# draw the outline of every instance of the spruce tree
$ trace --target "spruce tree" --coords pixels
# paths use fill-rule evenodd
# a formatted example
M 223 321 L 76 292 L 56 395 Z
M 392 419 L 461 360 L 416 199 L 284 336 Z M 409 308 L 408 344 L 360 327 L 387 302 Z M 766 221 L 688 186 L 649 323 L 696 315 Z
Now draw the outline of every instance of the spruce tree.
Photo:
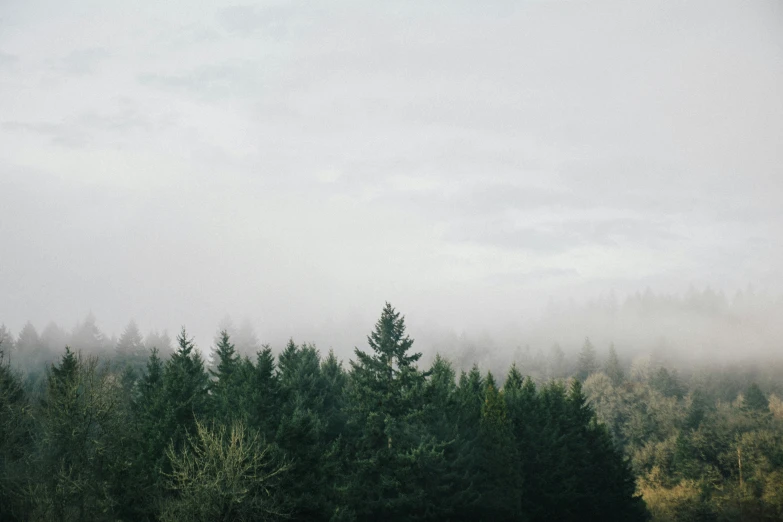
M 748 411 L 759 413 L 769 413 L 769 401 L 761 390 L 757 383 L 753 382 L 747 389 L 744 395 L 744 402 L 743 407 Z
M 138 478 L 138 500 L 135 506 L 137 514 L 151 515 L 160 496 L 165 464 L 165 450 L 171 439 L 171 420 L 172 412 L 171 405 L 167 404 L 164 392 L 164 364 L 158 354 L 157 348 L 151 348 L 146 365 L 146 369 L 138 384 L 138 393 L 134 402 L 134 411 L 137 422 L 136 455 L 134 461 L 135 471 Z
M 479 438 L 481 449 L 479 468 L 481 472 L 479 476 L 480 507 L 487 519 L 496 520 L 518 520 L 523 519 L 521 500 L 522 489 L 519 463 L 513 437 L 511 423 L 508 417 L 506 403 L 501 392 L 499 392 L 491 382 L 486 386 L 485 399 L 482 407 Z
M 605 367 L 605 372 L 612 382 L 613 386 L 618 386 L 624 382 L 625 378 L 624 372 L 619 360 L 614 344 L 613 342 L 609 347 L 609 351 Z
M 181 332 L 177 338 L 178 345 L 177 349 L 165 365 L 163 380 L 163 390 L 165 401 L 169 407 L 167 414 L 171 435 L 177 444 L 183 441 L 186 432 L 193 433 L 195 429 L 196 419 L 208 412 L 208 401 L 209 377 L 205 370 L 203 360 L 183 326 Z
M 596 355 L 596 350 L 588 338 L 587 337 L 578 358 L 578 365 L 577 378 L 583 381 L 590 375 L 596 372 L 599 368 Z
M 24 507 L 21 502 L 29 467 L 29 458 L 33 448 L 33 419 L 30 409 L 30 404 L 19 375 L 11 369 L 5 357 L 0 363 L 0 520 L 24 520 Z M 1 349 L 5 347 L 8 338 L 2 340 Z
M 144 345 L 148 352 L 154 348 L 157 349 L 158 356 L 165 360 L 169 358 L 173 352 L 172 343 L 171 338 L 165 329 L 162 333 L 155 331 L 150 331 L 144 341 Z
M 236 373 L 240 359 L 236 352 L 235 347 L 231 342 L 230 336 L 226 330 L 222 330 L 219 336 L 219 340 L 214 351 L 214 357 L 217 363 L 215 370 L 210 370 L 210 374 L 219 382 L 223 381 L 225 383 L 231 380 L 232 376 Z
M 355 349 L 356 361 L 351 361 L 350 408 L 349 429 L 355 434 L 343 453 L 346 484 L 340 488 L 344 492 L 338 510 L 342 513 L 354 513 L 358 518 L 367 519 L 406 520 L 437 511 L 437 500 L 432 492 L 438 485 L 436 480 L 442 470 L 442 450 L 426 432 L 424 417 L 424 385 L 428 373 L 419 371 L 416 364 L 422 354 L 409 352 L 414 341 L 406 335 L 404 318 L 387 302 L 374 330 L 368 337 L 370 353 Z
M 0 365 L 4 364 L 8 364 L 10 365 L 14 348 L 14 343 L 13 336 L 3 323 L 0 327 Z
M 120 337 L 115 347 L 115 356 L 120 364 L 126 364 L 135 369 L 141 370 L 144 366 L 147 351 L 144 345 L 141 334 L 135 321 L 131 320 Z

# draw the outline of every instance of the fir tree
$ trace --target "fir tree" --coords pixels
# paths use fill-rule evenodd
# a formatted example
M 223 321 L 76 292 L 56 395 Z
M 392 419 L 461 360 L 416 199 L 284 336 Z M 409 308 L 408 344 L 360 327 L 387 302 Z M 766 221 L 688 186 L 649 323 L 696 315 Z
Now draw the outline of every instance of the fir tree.
M 596 356 L 596 352 L 594 347 L 587 337 L 578 358 L 578 365 L 577 378 L 583 381 L 590 375 L 596 372 L 599 368 Z
M 617 354 L 614 344 L 612 343 L 609 348 L 609 352 L 605 366 L 605 372 L 614 386 L 618 386 L 623 383 L 625 379 L 625 375 Z
M 230 337 L 226 329 L 220 332 L 219 340 L 214 350 L 215 358 L 217 362 L 216 369 L 210 371 L 210 374 L 220 382 L 228 382 L 236 372 L 240 359 L 236 352 L 234 344 L 231 343 Z
M 171 435 L 177 443 L 182 441 L 186 432 L 194 433 L 196 418 L 207 413 L 208 409 L 208 400 L 209 378 L 205 370 L 203 360 L 183 327 L 177 339 L 178 347 L 165 366 L 163 380 L 163 390 L 166 402 L 170 409 L 168 413 Z
M 747 410 L 753 412 L 767 413 L 769 410 L 769 401 L 763 393 L 757 383 L 753 382 L 747 389 L 744 395 L 744 400 L 743 407 Z
M 480 430 L 481 458 L 479 464 L 480 473 L 479 491 L 481 495 L 480 507 L 487 519 L 496 520 L 516 520 L 523 519 L 521 500 L 522 487 L 519 472 L 519 465 L 510 422 L 508 418 L 506 404 L 502 392 L 498 392 L 493 383 L 486 385 L 485 399 L 481 413 Z
M 371 353 L 355 349 L 356 361 L 351 361 L 350 428 L 357 436 L 343 453 L 346 484 L 342 488 L 341 513 L 354 512 L 358 518 L 371 519 L 402 520 L 420 516 L 438 509 L 434 505 L 433 489 L 438 490 L 437 478 L 442 470 L 442 450 L 426 432 L 423 397 L 425 381 L 428 373 L 419 371 L 416 364 L 422 354 L 409 352 L 414 341 L 406 335 L 404 318 L 387 303 L 374 330 L 368 337 Z
M 135 369 L 139 369 L 143 368 L 147 350 L 145 348 L 141 334 L 136 323 L 132 319 L 126 327 L 119 339 L 115 347 L 115 356 L 121 364 L 126 364 Z

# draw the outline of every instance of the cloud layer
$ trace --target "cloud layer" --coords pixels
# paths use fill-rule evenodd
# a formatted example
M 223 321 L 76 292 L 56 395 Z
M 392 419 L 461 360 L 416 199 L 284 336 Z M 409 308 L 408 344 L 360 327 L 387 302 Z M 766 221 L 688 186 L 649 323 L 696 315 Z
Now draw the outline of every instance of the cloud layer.
M 594 5 L 566 2 L 397 2 L 383 5 L 358 2 L 270 2 L 242 5 L 214 2 L 122 3 L 14 0 L 0 8 L 0 319 L 18 330 L 25 319 L 75 322 L 91 309 L 115 332 L 131 317 L 153 328 L 196 323 L 206 335 L 226 313 L 249 316 L 260 328 L 311 332 L 330 324 L 371 321 L 388 299 L 409 315 L 452 328 L 483 327 L 536 314 L 549 299 L 583 298 L 613 289 L 624 294 L 650 286 L 670 293 L 694 284 L 733 289 L 751 282 L 773 292 L 783 292 L 783 146 L 783 12 L 779 2 L 611 2 Z

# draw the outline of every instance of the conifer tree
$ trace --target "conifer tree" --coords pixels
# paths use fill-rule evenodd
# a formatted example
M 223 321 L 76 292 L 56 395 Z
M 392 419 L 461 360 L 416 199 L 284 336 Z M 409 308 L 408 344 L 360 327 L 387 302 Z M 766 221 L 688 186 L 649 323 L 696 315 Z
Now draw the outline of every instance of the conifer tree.
M 276 370 L 275 358 L 269 345 L 264 345 L 256 355 L 256 361 L 252 368 L 248 368 L 247 363 L 243 365 L 250 378 L 244 381 L 248 387 L 248 414 L 250 426 L 257 430 L 268 439 L 273 439 L 278 427 L 280 411 L 280 392 L 279 379 Z
M 491 382 L 486 386 L 485 399 L 481 412 L 480 431 L 481 457 L 479 467 L 481 471 L 479 490 L 481 494 L 480 507 L 487 519 L 495 520 L 518 520 L 523 518 L 521 500 L 521 478 L 519 474 L 519 465 L 510 422 L 507 413 L 506 404 L 501 391 L 500 393 Z
M 578 365 L 577 378 L 583 381 L 590 375 L 596 372 L 599 368 L 596 356 L 596 352 L 594 347 L 587 337 L 578 358 Z
M 29 466 L 28 460 L 32 449 L 33 433 L 33 419 L 28 398 L 18 374 L 11 369 L 7 359 L 3 357 L 0 361 L 0 520 L 24 520 L 24 507 L 21 501 Z M 0 340 L 0 351 L 5 348 L 10 336 Z
M 93 355 L 101 355 L 112 348 L 105 336 L 97 326 L 95 316 L 90 312 L 82 322 L 78 324 L 71 334 L 70 343 L 74 348 L 86 354 Z
M 10 332 L 6 327 L 4 323 L 0 327 L 0 365 L 4 364 L 8 364 L 10 365 L 14 348 L 14 342 L 13 337 Z
M 164 360 L 168 359 L 173 352 L 172 343 L 171 339 L 167 331 L 165 329 L 162 333 L 155 331 L 150 331 L 144 341 L 144 345 L 148 352 L 154 348 L 157 349 L 158 356 Z
M 120 337 L 115 347 L 115 358 L 122 364 L 127 364 L 132 368 L 141 370 L 144 366 L 147 351 L 144 345 L 141 334 L 135 321 L 131 320 Z
M 41 403 L 40 457 L 36 464 L 37 479 L 29 497 L 33 519 L 57 520 L 108 520 L 113 518 L 113 511 L 119 503 L 117 490 L 111 487 L 124 472 L 127 424 L 120 413 L 121 389 L 113 376 L 98 366 L 98 360 L 92 355 L 84 359 L 67 348 L 58 365 L 53 365 L 49 368 L 46 388 Z
M 236 334 L 232 336 L 237 352 L 243 356 L 254 356 L 261 348 L 258 338 L 252 324 L 248 319 L 244 319 L 236 330 Z
M 230 336 L 226 330 L 222 330 L 219 336 L 219 340 L 214 351 L 215 356 L 214 358 L 217 362 L 215 370 L 210 370 L 211 375 L 220 382 L 228 382 L 232 377 L 236 373 L 240 359 L 236 352 L 235 347 L 231 342 Z
M 165 450 L 171 439 L 171 425 L 172 407 L 166 403 L 164 392 L 164 364 L 158 354 L 157 348 L 151 348 L 144 371 L 138 382 L 132 408 L 135 428 L 131 434 L 129 468 L 126 473 L 127 478 L 123 483 L 124 519 L 133 520 L 145 520 L 154 518 L 163 492 L 163 482 L 166 461 Z
M 432 493 L 437 484 L 435 479 L 442 470 L 442 450 L 426 432 L 424 420 L 424 385 L 428 373 L 419 371 L 416 364 L 422 354 L 409 352 L 414 341 L 406 335 L 404 318 L 387 303 L 374 330 L 368 337 L 369 353 L 355 349 L 356 361 L 351 361 L 350 428 L 356 435 L 344 452 L 344 468 L 346 484 L 341 488 L 343 492 L 341 504 L 338 508 L 343 513 L 353 512 L 358 518 L 400 520 L 421 516 L 437 509 Z
M 747 389 L 744 395 L 744 402 L 743 407 L 748 411 L 760 413 L 767 413 L 769 410 L 769 401 L 763 393 L 757 383 L 753 382 Z
M 609 347 L 609 351 L 605 367 L 605 372 L 611 381 L 613 386 L 618 386 L 624 382 L 625 378 L 624 372 L 619 360 L 614 344 L 613 342 Z
M 177 338 L 178 345 L 177 349 L 165 365 L 163 380 L 163 392 L 168 406 L 167 415 L 169 423 L 170 434 L 177 444 L 182 442 L 186 432 L 194 433 L 196 419 L 208 412 L 208 400 L 209 378 L 205 370 L 203 360 L 183 326 L 181 332 Z
M 33 372 L 44 364 L 52 362 L 50 355 L 44 348 L 41 343 L 38 333 L 34 326 L 28 321 L 19 333 L 14 348 L 16 360 L 13 362 L 16 367 L 23 368 Z

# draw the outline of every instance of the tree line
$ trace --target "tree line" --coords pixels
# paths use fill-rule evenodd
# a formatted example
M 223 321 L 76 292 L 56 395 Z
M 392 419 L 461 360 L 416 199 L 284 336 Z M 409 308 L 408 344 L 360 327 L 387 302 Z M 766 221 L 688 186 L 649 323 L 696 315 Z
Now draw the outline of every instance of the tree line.
M 230 334 L 224 330 L 216 341 L 211 364 L 204 360 L 183 327 L 171 354 L 146 349 L 135 326 L 122 334 L 113 357 L 98 358 L 70 345 L 37 379 L 22 375 L 4 361 L 0 368 L 0 518 L 10 520 L 539 520 L 772 520 L 782 519 L 783 450 L 777 401 L 752 385 L 726 403 L 724 379 L 684 378 L 663 367 L 632 376 L 612 348 L 604 364 L 599 363 L 595 348 L 587 340 L 570 377 L 541 382 L 524 375 L 525 369 L 512 365 L 501 379 L 476 367 L 460 371 L 440 355 L 424 370 L 401 315 L 388 303 L 362 349 L 345 366 L 331 351 L 323 357 L 313 345 L 290 342 L 277 355 L 266 345 L 251 354 L 240 355 Z M 26 357 L 20 343 L 15 343 L 15 357 Z

